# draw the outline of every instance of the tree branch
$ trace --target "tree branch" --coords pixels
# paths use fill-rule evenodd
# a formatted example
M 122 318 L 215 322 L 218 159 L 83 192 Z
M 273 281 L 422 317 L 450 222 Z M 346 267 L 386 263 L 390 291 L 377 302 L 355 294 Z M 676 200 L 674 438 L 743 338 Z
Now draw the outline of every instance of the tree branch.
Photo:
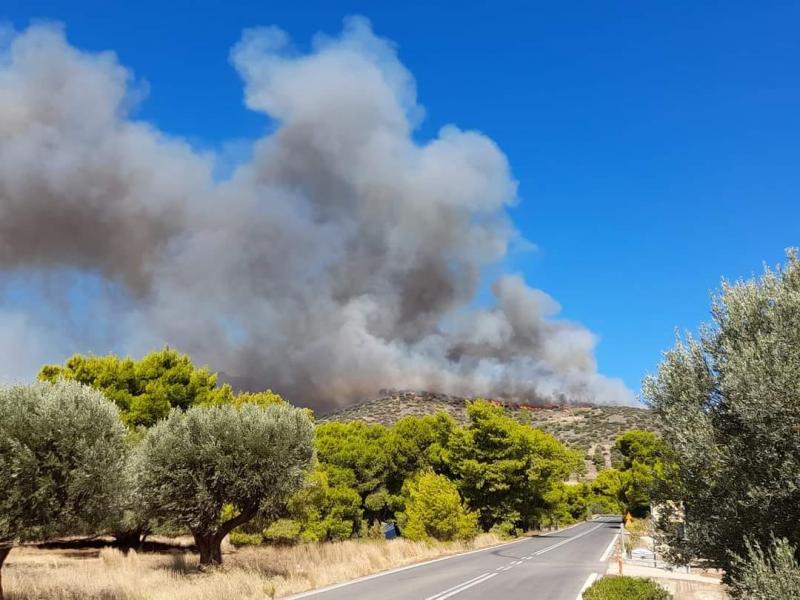
M 218 529 L 218 536 L 223 537 L 239 526 L 249 521 L 257 515 L 259 505 L 257 502 L 247 505 L 240 514 L 222 523 Z

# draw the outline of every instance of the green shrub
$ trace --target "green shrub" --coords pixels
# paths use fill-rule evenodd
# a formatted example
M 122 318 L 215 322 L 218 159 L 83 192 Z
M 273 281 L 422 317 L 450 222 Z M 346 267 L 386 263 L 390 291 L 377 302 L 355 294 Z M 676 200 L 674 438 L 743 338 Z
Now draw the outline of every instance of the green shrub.
M 384 539 L 385 537 L 384 528 L 382 522 L 376 521 L 367 528 L 365 536 L 371 539 Z
M 668 600 L 672 598 L 671 594 L 662 588 L 652 580 L 621 576 L 609 576 L 598 580 L 583 593 L 583 600 Z
M 302 525 L 297 521 L 290 519 L 278 519 L 263 531 L 264 538 L 270 541 L 281 544 L 292 544 L 297 543 L 300 539 L 302 529 Z
M 515 525 L 512 522 L 506 521 L 495 524 L 490 530 L 490 532 L 501 537 L 501 538 L 508 539 L 515 537 L 516 533 Z
M 734 597 L 750 600 L 770 600 L 780 598 L 800 598 L 800 566 L 795 556 L 795 551 L 787 539 L 776 539 L 766 553 L 758 544 L 746 543 L 747 557 L 735 557 L 732 562 L 733 572 L 731 585 Z
M 318 467 L 307 476 L 304 487 L 291 498 L 287 505 L 287 517 L 300 525 L 299 542 L 313 542 L 349 539 L 354 533 L 359 533 L 362 526 L 361 498 L 356 490 L 343 485 L 332 487 L 327 473 Z
M 406 497 L 404 519 L 402 530 L 404 536 L 413 540 L 426 540 L 432 538 L 444 541 L 473 538 L 477 532 L 477 513 L 467 511 L 453 482 L 446 477 L 429 472 L 425 472 L 407 481 L 403 488 L 404 496 Z
M 601 449 L 596 449 L 592 457 L 592 460 L 598 472 L 606 468 L 606 464 L 604 455 Z
M 263 543 L 264 539 L 261 533 L 244 533 L 235 530 L 229 534 L 230 543 L 236 547 L 250 545 L 259 545 Z

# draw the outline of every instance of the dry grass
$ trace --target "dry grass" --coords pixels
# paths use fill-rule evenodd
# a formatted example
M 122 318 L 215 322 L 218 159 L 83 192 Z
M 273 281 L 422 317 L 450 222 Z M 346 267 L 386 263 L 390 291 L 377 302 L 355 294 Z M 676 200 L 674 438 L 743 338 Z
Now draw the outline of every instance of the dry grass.
M 197 568 L 197 556 L 193 554 L 137 554 L 132 552 L 127 556 L 114 549 L 75 551 L 16 548 L 10 553 L 3 571 L 3 581 L 8 600 L 190 600 L 227 600 L 276 598 L 447 554 L 500 543 L 496 536 L 485 534 L 470 543 L 439 543 L 429 544 L 404 540 L 376 541 L 369 540 L 281 547 L 254 547 L 227 554 L 222 568 L 201 573 Z

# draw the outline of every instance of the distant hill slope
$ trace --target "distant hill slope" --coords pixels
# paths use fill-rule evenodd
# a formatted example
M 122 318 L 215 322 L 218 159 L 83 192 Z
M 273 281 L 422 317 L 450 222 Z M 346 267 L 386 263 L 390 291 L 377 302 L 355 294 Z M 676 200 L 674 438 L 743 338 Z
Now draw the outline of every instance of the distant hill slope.
M 621 406 L 592 406 L 535 408 L 528 405 L 504 404 L 508 413 L 520 421 L 549 432 L 563 442 L 588 454 L 589 459 L 597 449 L 603 453 L 605 464 L 610 465 L 609 450 L 615 438 L 621 433 L 630 429 L 641 429 L 658 431 L 658 425 L 652 412 L 646 409 Z M 428 392 L 401 391 L 384 393 L 378 398 L 340 409 L 319 418 L 318 422 L 362 420 L 366 422 L 390 425 L 407 416 L 422 416 L 444 411 L 461 423 L 466 422 L 466 398 Z

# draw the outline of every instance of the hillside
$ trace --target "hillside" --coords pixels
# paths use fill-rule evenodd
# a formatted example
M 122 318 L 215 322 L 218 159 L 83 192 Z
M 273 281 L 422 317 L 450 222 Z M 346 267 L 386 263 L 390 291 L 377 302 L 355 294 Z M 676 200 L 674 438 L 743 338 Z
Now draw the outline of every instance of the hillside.
M 529 405 L 504 404 L 508 413 L 520 421 L 549 432 L 561 441 L 586 453 L 587 475 L 592 479 L 596 465 L 611 466 L 610 450 L 614 440 L 620 433 L 634 428 L 657 431 L 658 427 L 654 415 L 647 409 L 623 406 L 534 407 Z M 430 392 L 399 391 L 382 393 L 376 398 L 359 404 L 346 407 L 320 417 L 318 422 L 362 420 L 366 422 L 390 425 L 407 416 L 421 416 L 443 411 L 462 424 L 466 421 L 466 398 Z

